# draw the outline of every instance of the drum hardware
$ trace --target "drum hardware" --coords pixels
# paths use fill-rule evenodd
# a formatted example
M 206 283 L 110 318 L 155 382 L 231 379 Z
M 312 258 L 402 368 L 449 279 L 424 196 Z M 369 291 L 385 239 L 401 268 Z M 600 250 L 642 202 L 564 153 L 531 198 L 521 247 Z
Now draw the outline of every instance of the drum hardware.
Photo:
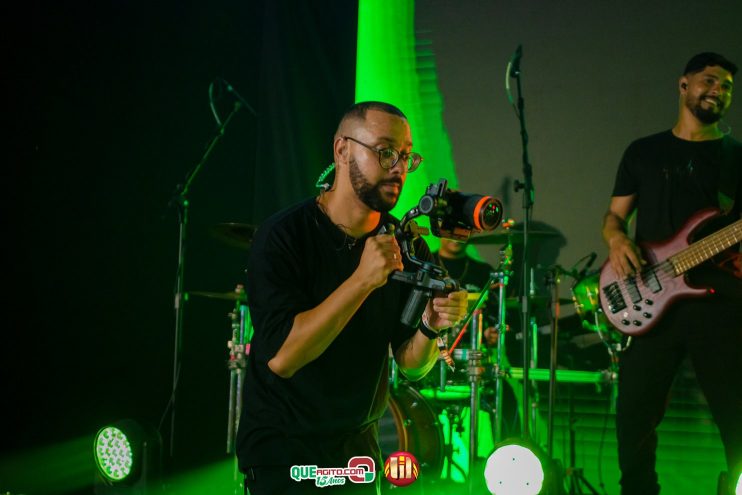
M 558 323 L 560 316 L 560 304 L 554 304 L 551 313 L 551 322 L 552 328 L 550 338 L 550 356 L 549 379 L 549 395 L 547 425 L 547 453 L 550 458 L 553 456 L 553 435 L 554 413 L 556 398 L 556 375 L 557 355 Z M 559 291 L 560 273 L 561 267 L 558 265 L 547 271 L 546 278 L 546 285 L 552 288 L 552 292 L 554 300 L 558 300 Z
M 558 293 L 559 279 L 562 274 L 571 276 L 575 281 L 572 291 L 575 308 L 583 323 L 583 328 L 588 315 L 592 315 L 594 322 L 594 328 L 607 348 L 610 358 L 610 369 L 605 373 L 601 373 L 601 377 L 605 379 L 612 385 L 611 396 L 611 410 L 615 412 L 615 406 L 617 395 L 617 374 L 618 370 L 617 351 L 608 337 L 608 325 L 603 326 L 599 323 L 602 315 L 599 296 L 599 274 L 587 277 L 587 272 L 597 257 L 595 252 L 577 261 L 577 265 L 584 260 L 588 260 L 580 271 L 576 272 L 574 268 L 568 271 L 557 265 L 550 274 L 555 297 Z M 575 434 L 573 417 L 574 411 L 572 382 L 568 388 L 568 411 L 569 463 L 565 471 L 569 479 L 569 494 L 583 494 L 583 487 L 587 488 L 589 492 L 596 495 L 599 493 L 584 476 L 583 469 L 576 466 L 575 443 Z M 556 361 L 556 335 L 558 331 L 559 306 L 555 305 L 552 315 L 552 339 L 549 395 L 549 407 L 548 450 L 551 457 L 553 434 L 553 413 L 555 405 L 555 394 L 557 373 L 555 369 Z
M 463 421 L 463 408 L 458 404 L 452 404 L 445 407 L 444 411 L 448 420 L 448 432 L 449 444 L 444 446 L 444 450 L 447 461 L 448 459 L 446 478 L 452 481 L 453 477 L 452 468 L 456 468 L 463 478 L 467 478 L 467 473 L 466 469 L 455 461 L 454 455 L 457 451 L 454 446 L 454 428 L 458 435 L 464 432 Z
M 481 350 L 482 332 L 482 312 L 480 308 L 475 311 L 475 316 L 472 320 L 472 325 L 470 333 L 471 343 L 471 349 L 468 354 L 468 375 L 470 387 L 470 398 L 469 402 L 470 412 L 469 417 L 470 421 L 469 438 L 469 470 L 472 474 L 476 462 L 478 450 L 479 417 L 480 401 L 480 387 L 481 377 L 484 371 L 482 364 L 483 354 Z M 470 488 L 470 493 L 473 493 L 473 480 L 474 476 L 469 476 Z
M 609 354 L 611 372 L 617 375 L 619 355 L 630 347 L 633 337 L 626 337 L 615 332 L 604 314 L 600 304 L 599 289 L 599 281 L 600 271 L 589 274 L 585 272 L 582 278 L 575 278 L 575 282 L 572 288 L 572 297 L 576 311 L 581 320 L 583 328 L 596 332 Z M 611 412 L 615 412 L 618 391 L 617 380 L 613 384 L 610 408 Z
M 485 290 L 478 294 L 475 302 L 459 325 L 460 329 L 452 345 L 448 350 L 448 355 L 454 355 L 458 345 L 471 322 L 470 337 L 470 349 L 467 349 L 467 373 L 469 384 L 470 427 L 469 432 L 469 465 L 470 473 L 476 464 L 478 435 L 478 415 L 480 399 L 479 395 L 481 378 L 485 370 L 482 364 L 484 356 L 481 350 L 482 336 L 482 312 L 481 308 L 488 297 L 489 292 Z M 510 273 L 504 270 L 493 272 L 484 287 L 499 287 L 499 321 L 498 328 L 502 329 L 499 333 L 498 358 L 495 367 L 499 370 L 499 365 L 502 361 L 504 349 L 504 336 L 506 327 L 505 318 L 505 289 L 507 285 Z M 496 373 L 496 388 L 499 400 L 496 404 L 496 429 L 502 430 L 502 396 L 501 373 Z M 511 260 L 512 246 L 504 247 L 502 259 Z M 469 490 L 472 494 L 475 489 L 475 476 L 469 476 Z M 441 371 L 441 377 L 445 379 L 445 370 L 442 360 L 439 364 Z M 445 392 L 445 380 L 442 379 L 439 385 L 440 392 Z
M 227 443 L 226 450 L 227 454 L 235 454 L 236 450 L 235 446 L 236 432 L 238 428 L 242 409 L 242 400 L 244 376 L 252 338 L 253 329 L 248 308 L 246 304 L 246 297 L 237 297 L 233 311 L 229 313 L 231 324 L 231 338 L 227 344 L 229 351 L 229 358 L 227 364 L 229 371 L 229 395 L 228 410 Z M 244 296 L 244 285 L 239 284 L 233 293 Z
M 495 426 L 494 441 L 495 445 L 499 444 L 503 439 L 503 399 L 505 371 L 504 365 L 506 361 L 505 346 L 505 337 L 507 329 L 506 292 L 510 277 L 513 273 L 509 270 L 512 264 L 512 245 L 508 243 L 501 251 L 501 263 L 498 271 L 492 273 L 491 278 L 497 282 L 498 292 L 498 322 L 496 328 L 498 332 L 498 343 L 495 363 L 494 367 L 495 387 Z
M 580 383 L 611 384 L 617 380 L 617 373 L 610 369 L 598 371 L 568 370 L 564 369 L 556 369 L 556 381 L 562 383 Z M 550 381 L 551 370 L 547 368 L 534 368 L 529 370 L 529 379 L 537 381 Z M 509 368 L 507 375 L 512 378 L 518 380 L 522 380 L 524 375 L 523 368 L 517 367 Z

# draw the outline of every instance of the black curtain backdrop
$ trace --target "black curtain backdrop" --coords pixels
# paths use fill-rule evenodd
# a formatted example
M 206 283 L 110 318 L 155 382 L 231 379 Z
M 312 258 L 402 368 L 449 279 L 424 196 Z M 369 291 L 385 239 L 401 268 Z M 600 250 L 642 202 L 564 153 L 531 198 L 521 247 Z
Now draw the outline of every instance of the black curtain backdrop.
M 207 88 L 216 75 L 225 78 L 259 113 L 239 112 L 191 187 L 185 289 L 226 293 L 245 280 L 246 253 L 212 236 L 209 228 L 224 221 L 258 224 L 270 214 L 313 193 L 316 177 L 332 159 L 331 142 L 339 114 L 353 102 L 357 19 L 357 4 L 347 1 L 124 2 L 111 0 L 103 2 L 48 3 L 32 2 L 4 7 L 2 36 L 10 58 L 5 72 L 12 85 L 6 93 L 8 156 L 3 172 L 6 272 L 5 323 L 0 344 L 1 389 L 0 460 L 20 452 L 93 433 L 108 421 L 131 416 L 158 425 L 171 389 L 174 331 L 173 291 L 178 250 L 178 216 L 168 204 L 174 190 L 201 157 L 217 127 L 208 104 Z M 228 394 L 227 347 L 232 301 L 192 297 L 186 308 L 174 471 L 224 456 Z M 216 104 L 223 118 L 235 101 L 225 97 Z M 0 486 L 0 490 L 23 490 L 23 486 Z

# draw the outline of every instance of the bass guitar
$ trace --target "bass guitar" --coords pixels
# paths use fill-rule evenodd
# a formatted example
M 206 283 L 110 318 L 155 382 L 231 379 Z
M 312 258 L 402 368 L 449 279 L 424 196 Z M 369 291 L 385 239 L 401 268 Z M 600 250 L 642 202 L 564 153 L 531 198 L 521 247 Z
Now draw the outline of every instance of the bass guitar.
M 617 275 L 607 260 L 601 269 L 599 295 L 603 312 L 611 324 L 620 332 L 630 336 L 643 334 L 652 329 L 669 306 L 679 298 L 705 296 L 709 289 L 690 286 L 685 277 L 687 271 L 737 243 L 742 240 L 742 219 L 696 242 L 689 244 L 689 240 L 700 226 L 720 214 L 720 210 L 713 208 L 702 210 L 693 215 L 673 237 L 663 242 L 642 244 L 640 248 L 647 263 L 639 273 L 622 279 Z

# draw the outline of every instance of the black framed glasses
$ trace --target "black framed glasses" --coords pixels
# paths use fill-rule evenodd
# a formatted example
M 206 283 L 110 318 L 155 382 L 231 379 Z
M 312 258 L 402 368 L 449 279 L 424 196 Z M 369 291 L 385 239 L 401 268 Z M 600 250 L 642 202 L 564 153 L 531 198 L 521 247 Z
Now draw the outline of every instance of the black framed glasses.
M 415 171 L 423 160 L 423 157 L 419 154 L 414 152 L 406 153 L 401 153 L 395 149 L 390 147 L 386 148 L 375 148 L 349 136 L 342 136 L 343 139 L 350 140 L 365 147 L 370 150 L 378 154 L 379 165 L 386 170 L 392 169 L 401 159 L 406 165 L 407 171 L 411 172 Z

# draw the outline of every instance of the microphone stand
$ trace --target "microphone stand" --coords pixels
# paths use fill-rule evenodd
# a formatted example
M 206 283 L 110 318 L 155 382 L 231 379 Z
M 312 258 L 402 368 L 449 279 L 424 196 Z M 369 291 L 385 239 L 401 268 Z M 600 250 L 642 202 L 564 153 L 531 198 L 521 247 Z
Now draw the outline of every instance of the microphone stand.
M 519 120 L 522 146 L 523 182 L 516 180 L 514 187 L 515 192 L 523 191 L 522 207 L 524 212 L 523 228 L 522 277 L 521 298 L 523 350 L 523 424 L 522 433 L 525 440 L 530 440 L 529 414 L 530 410 L 529 387 L 530 340 L 529 323 L 530 308 L 529 293 L 529 277 L 530 273 L 528 237 L 531 213 L 534 202 L 534 191 L 532 179 L 532 168 L 528 155 L 528 134 L 526 128 L 524 109 L 524 100 L 522 96 L 521 83 L 520 61 L 522 54 L 522 48 L 520 44 L 508 65 L 507 76 L 516 80 L 517 92 L 517 116 Z M 507 87 L 509 93 L 509 83 Z
M 177 396 L 181 362 L 185 303 L 187 299 L 184 290 L 184 280 L 186 261 L 186 252 L 187 228 L 189 217 L 189 203 L 187 195 L 194 180 L 208 159 L 211 153 L 223 136 L 226 129 L 233 117 L 243 105 L 238 100 L 226 119 L 222 122 L 217 131 L 207 145 L 205 151 L 200 160 L 186 176 L 183 183 L 177 185 L 168 206 L 176 206 L 179 220 L 178 257 L 174 295 L 175 325 L 173 368 L 173 382 L 170 400 L 163 417 L 170 411 L 170 423 L 169 456 L 173 458 L 175 445 L 175 428 Z

